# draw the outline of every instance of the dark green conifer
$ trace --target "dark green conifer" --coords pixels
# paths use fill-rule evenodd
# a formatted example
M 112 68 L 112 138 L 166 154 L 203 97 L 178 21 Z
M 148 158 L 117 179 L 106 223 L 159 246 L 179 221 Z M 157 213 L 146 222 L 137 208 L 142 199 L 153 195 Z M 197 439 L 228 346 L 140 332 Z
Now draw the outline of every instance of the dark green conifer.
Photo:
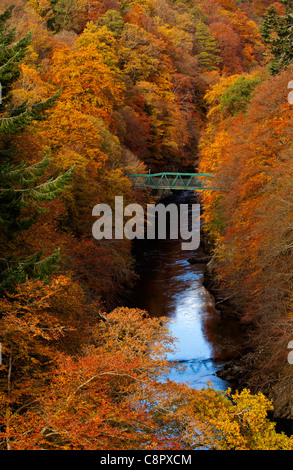
M 47 111 L 58 97 L 59 93 L 45 101 L 36 103 L 30 107 L 25 103 L 13 108 L 11 92 L 15 81 L 19 76 L 20 71 L 19 64 L 24 57 L 31 40 L 31 33 L 16 41 L 15 28 L 9 28 L 8 21 L 12 16 L 13 6 L 0 15 L 0 79 L 2 95 L 2 102 L 0 106 L 0 217 L 1 243 L 5 244 L 5 240 L 9 240 L 16 235 L 18 231 L 28 229 L 34 222 L 40 212 L 45 210 L 43 202 L 51 201 L 59 196 L 67 186 L 67 182 L 72 176 L 73 168 L 58 176 L 46 179 L 45 173 L 49 166 L 50 160 L 48 155 L 36 164 L 30 165 L 26 163 L 15 163 L 13 156 L 13 136 L 20 133 L 34 120 L 44 119 Z M 17 260 L 12 256 L 0 258 L 0 293 L 20 282 L 24 282 L 28 277 L 45 278 L 49 274 L 59 258 L 59 248 L 52 255 L 45 259 L 41 259 L 42 253 L 27 256 L 25 259 Z
M 204 21 L 197 22 L 195 36 L 197 40 L 199 48 L 198 60 L 200 67 L 204 70 L 213 70 L 217 69 L 221 61 L 219 54 L 219 47 L 217 42 L 210 32 Z
M 270 66 L 270 71 L 274 76 L 293 62 L 293 0 L 280 0 L 286 7 L 286 11 L 283 16 L 279 16 L 274 6 L 269 7 L 261 28 L 261 33 L 265 43 L 269 44 L 270 53 L 273 57 Z

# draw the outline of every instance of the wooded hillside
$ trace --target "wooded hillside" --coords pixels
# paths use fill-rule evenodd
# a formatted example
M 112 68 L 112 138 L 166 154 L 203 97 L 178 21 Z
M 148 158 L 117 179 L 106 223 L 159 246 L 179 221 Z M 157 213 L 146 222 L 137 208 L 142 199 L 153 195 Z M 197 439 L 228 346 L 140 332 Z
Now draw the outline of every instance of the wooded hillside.
M 292 416 L 292 369 L 287 360 L 287 343 L 293 338 L 292 307 L 292 106 L 287 102 L 288 82 L 293 79 L 292 52 L 292 2 L 216 0 L 14 0 L 0 1 L 0 82 L 3 88 L 0 109 L 0 224 L 1 257 L 0 262 L 0 337 L 2 360 L 0 367 L 0 449 L 86 449 L 293 449 L 292 439 L 276 432 L 266 413 L 274 407 L 281 416 Z M 200 392 L 178 384 L 160 381 L 171 366 L 164 357 L 172 345 L 165 319 L 153 319 L 145 312 L 124 307 L 125 298 L 136 278 L 130 240 L 95 240 L 92 236 L 92 208 L 99 203 L 114 205 L 116 195 L 123 195 L 126 204 L 134 202 L 144 205 L 154 200 L 153 194 L 133 188 L 129 174 L 150 171 L 200 171 L 215 174 L 226 192 L 202 194 L 205 230 L 212 247 L 212 268 L 221 289 L 235 298 L 236 316 L 247 325 L 247 339 L 252 365 L 246 388 L 232 395 L 208 389 Z

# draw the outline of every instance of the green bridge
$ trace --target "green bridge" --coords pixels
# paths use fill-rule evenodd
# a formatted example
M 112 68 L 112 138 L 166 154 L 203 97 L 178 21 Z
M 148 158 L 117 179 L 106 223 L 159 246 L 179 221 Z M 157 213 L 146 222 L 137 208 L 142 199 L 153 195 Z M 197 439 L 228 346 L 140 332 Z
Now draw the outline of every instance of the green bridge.
M 142 188 L 155 189 L 189 190 L 198 191 L 210 190 L 219 191 L 221 188 L 217 188 L 214 180 L 215 176 L 210 174 L 190 173 L 173 173 L 163 172 L 165 173 L 147 174 L 134 174 L 129 176 L 132 181 L 134 186 Z

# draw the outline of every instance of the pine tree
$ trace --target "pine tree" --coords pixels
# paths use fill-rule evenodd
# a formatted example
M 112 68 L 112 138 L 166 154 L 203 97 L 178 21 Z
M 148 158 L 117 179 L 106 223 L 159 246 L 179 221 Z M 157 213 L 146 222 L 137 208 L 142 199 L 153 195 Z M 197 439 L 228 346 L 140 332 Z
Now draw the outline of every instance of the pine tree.
M 219 47 L 217 42 L 210 32 L 207 26 L 203 22 L 199 22 L 196 27 L 196 31 L 195 36 L 197 40 L 199 47 L 198 61 L 201 68 L 207 70 L 212 70 L 217 69 L 221 59 L 219 55 Z
M 282 2 L 286 7 L 286 11 L 284 16 L 279 16 L 274 6 L 271 6 L 268 10 L 261 28 L 261 32 L 264 42 L 270 45 L 269 46 L 270 54 L 272 54 L 273 58 L 270 64 L 270 70 L 273 76 L 275 75 L 292 63 L 293 59 L 293 0 L 282 0 Z
M 2 86 L 2 99 L 3 103 L 7 103 L 9 99 L 12 86 L 14 82 L 19 76 L 20 71 L 17 65 L 23 58 L 27 47 L 30 43 L 31 39 L 31 33 L 29 33 L 18 41 L 15 41 L 16 37 L 15 27 L 9 30 L 8 20 L 12 17 L 13 6 L 11 6 L 0 15 L 0 82 Z
M 26 125 L 28 125 L 32 119 L 37 120 L 43 119 L 46 110 L 49 109 L 59 96 L 60 92 L 57 93 L 43 102 L 38 102 L 29 107 L 24 103 L 17 107 L 11 106 L 11 90 L 15 81 L 19 78 L 20 72 L 19 64 L 24 57 L 27 49 L 31 41 L 31 34 L 30 32 L 19 40 L 16 40 L 16 28 L 9 28 L 8 21 L 11 18 L 14 6 L 11 6 L 0 15 L 0 73 L 1 95 L 0 118 L 0 133 L 9 135 L 22 131 Z
M 46 156 L 42 161 L 30 166 L 26 163 L 22 163 L 16 166 L 9 162 L 0 163 L 0 225 L 10 233 L 20 230 L 29 228 L 36 219 L 38 213 L 45 209 L 37 203 L 44 201 L 51 201 L 56 198 L 62 193 L 66 186 L 66 182 L 72 177 L 73 167 L 65 173 L 55 178 L 52 178 L 44 182 L 40 182 L 50 162 L 49 156 Z M 30 214 L 21 218 L 21 211 L 30 205 Z
M 58 248 L 49 256 L 42 259 L 42 251 L 39 252 L 21 259 L 17 259 L 12 255 L 6 258 L 0 258 L 0 296 L 3 296 L 7 292 L 11 291 L 15 286 L 26 282 L 28 278 L 32 278 L 36 280 L 40 280 L 47 281 L 52 272 L 57 269 L 60 258 L 60 249 Z
M 31 39 L 30 33 L 16 42 L 15 28 L 9 29 L 7 23 L 10 18 L 14 7 L 10 7 L 0 15 L 0 79 L 2 91 L 2 103 L 0 117 L 0 219 L 1 235 L 4 240 L 13 236 L 20 230 L 28 229 L 34 222 L 40 212 L 45 210 L 43 203 L 57 198 L 67 186 L 68 180 L 72 177 L 73 167 L 63 174 L 46 180 L 45 173 L 49 166 L 50 160 L 48 155 L 36 164 L 30 165 L 24 162 L 16 164 L 13 158 L 13 135 L 20 132 L 34 120 L 44 119 L 46 112 L 57 99 L 59 92 L 44 102 L 39 102 L 29 107 L 24 103 L 15 110 L 11 104 L 11 91 L 14 83 L 19 76 L 20 70 L 19 65 L 24 56 Z M 12 255 L 9 259 L 1 258 L 0 269 L 0 291 L 25 280 L 29 276 L 40 278 L 45 278 L 51 271 L 59 256 L 59 248 L 52 255 L 41 261 L 41 252 L 21 260 L 16 260 Z

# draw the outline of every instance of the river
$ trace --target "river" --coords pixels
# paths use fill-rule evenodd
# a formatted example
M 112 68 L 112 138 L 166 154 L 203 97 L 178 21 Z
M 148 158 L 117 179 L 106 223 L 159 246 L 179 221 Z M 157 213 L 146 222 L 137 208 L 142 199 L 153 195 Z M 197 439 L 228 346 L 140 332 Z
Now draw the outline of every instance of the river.
M 214 298 L 204 286 L 204 276 L 205 266 L 201 264 L 191 264 L 187 261 L 191 255 L 202 256 L 201 246 L 195 253 L 182 250 L 181 240 L 168 240 L 142 240 L 136 241 L 134 250 L 137 263 L 137 272 L 140 277 L 133 292 L 131 302 L 132 306 L 148 311 L 151 316 L 159 317 L 164 316 L 170 318 L 169 329 L 176 341 L 176 351 L 168 356 L 168 361 L 178 361 L 186 366 L 183 371 L 171 373 L 170 380 L 187 383 L 192 387 L 199 389 L 206 386 L 208 382 L 212 383 L 214 388 L 218 390 L 226 390 L 230 385 L 215 374 L 224 365 L 225 361 L 237 353 L 237 336 L 230 325 L 226 325 L 221 319 L 217 311 Z M 173 194 L 165 203 L 188 204 L 190 212 L 191 205 L 198 202 L 194 193 L 186 191 Z

